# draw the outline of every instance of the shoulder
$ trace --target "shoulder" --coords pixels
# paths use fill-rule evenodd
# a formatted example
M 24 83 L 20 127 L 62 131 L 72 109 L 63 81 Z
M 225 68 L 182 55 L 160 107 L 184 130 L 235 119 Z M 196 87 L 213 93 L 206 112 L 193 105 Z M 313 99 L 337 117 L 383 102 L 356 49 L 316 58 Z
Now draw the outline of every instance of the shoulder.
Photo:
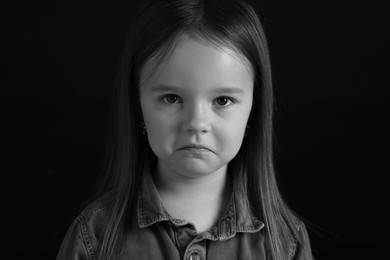
M 297 237 L 295 238 L 292 237 L 290 240 L 289 254 L 289 258 L 287 259 L 299 259 L 301 260 L 306 259 L 304 260 L 314 259 L 312 255 L 310 241 L 306 226 L 302 220 L 296 219 L 295 223 L 295 227 L 297 232 Z
M 103 237 L 103 233 L 105 224 L 109 219 L 111 211 L 113 208 L 118 195 L 117 190 L 112 191 L 108 192 L 91 203 L 83 209 L 83 210 L 76 219 L 76 220 L 80 226 L 82 234 L 86 241 L 90 241 L 91 243 L 95 244 Z
M 100 241 L 103 236 L 104 226 L 106 222 L 109 218 L 110 212 L 113 207 L 117 195 L 117 191 L 111 191 L 94 201 L 84 208 L 80 214 L 76 217 L 67 232 L 63 241 L 59 252 L 57 256 L 57 260 L 62 259 L 97 259 L 98 254 L 97 249 Z
M 116 190 L 113 190 L 106 193 L 89 204 L 84 208 L 76 219 L 80 221 L 81 222 L 90 221 L 96 218 L 107 216 L 109 211 L 113 206 L 115 204 L 115 200 L 117 199 L 118 194 Z

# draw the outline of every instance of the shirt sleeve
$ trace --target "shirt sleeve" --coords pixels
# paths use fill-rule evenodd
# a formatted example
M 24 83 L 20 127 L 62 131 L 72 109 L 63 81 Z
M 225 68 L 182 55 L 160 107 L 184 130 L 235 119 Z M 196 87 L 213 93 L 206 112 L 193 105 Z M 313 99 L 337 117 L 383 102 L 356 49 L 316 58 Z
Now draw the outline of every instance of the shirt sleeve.
M 295 260 L 314 260 L 314 258 L 312 254 L 309 236 L 306 228 L 304 223 L 301 222 L 298 226 L 298 230 L 300 238 L 300 241 L 302 241 L 302 245 L 298 248 L 297 249 L 293 258 Z
M 89 260 L 94 259 L 87 251 L 88 246 L 85 240 L 85 235 L 83 234 L 81 224 L 78 219 L 75 219 L 70 227 L 67 232 L 61 246 L 58 254 L 56 260 Z

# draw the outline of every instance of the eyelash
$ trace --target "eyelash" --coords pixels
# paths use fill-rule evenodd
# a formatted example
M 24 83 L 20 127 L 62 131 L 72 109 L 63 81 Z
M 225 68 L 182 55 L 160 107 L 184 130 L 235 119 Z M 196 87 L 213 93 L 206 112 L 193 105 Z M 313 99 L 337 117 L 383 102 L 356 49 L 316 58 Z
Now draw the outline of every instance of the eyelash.
M 213 105 L 215 105 L 221 108 L 225 108 L 230 107 L 232 104 L 236 103 L 236 100 L 230 97 L 225 96 L 221 96 L 216 98 L 213 100 Z M 182 101 L 180 97 L 178 95 L 174 94 L 167 94 L 163 96 L 162 95 L 161 100 L 167 104 L 173 104 L 182 103 Z M 226 101 L 228 105 L 222 105 L 218 104 L 218 99 L 219 101 L 222 99 L 226 99 Z M 175 101 L 173 102 L 168 101 L 168 98 L 175 98 Z

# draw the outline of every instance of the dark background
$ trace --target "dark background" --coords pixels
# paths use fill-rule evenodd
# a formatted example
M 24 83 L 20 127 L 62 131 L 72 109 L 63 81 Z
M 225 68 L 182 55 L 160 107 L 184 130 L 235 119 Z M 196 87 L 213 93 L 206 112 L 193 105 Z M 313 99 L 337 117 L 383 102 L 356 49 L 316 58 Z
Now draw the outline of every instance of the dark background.
M 276 148 L 275 161 L 286 200 L 302 216 L 313 224 L 309 226 L 313 252 L 317 259 L 377 259 L 386 249 L 385 240 L 388 235 L 388 217 L 385 213 L 389 201 L 387 186 L 389 147 L 388 73 L 389 69 L 389 21 L 386 6 L 376 2 L 359 0 L 303 1 L 269 1 L 255 1 L 265 25 L 270 45 L 277 101 L 275 122 Z M 107 130 L 109 105 L 116 67 L 130 19 L 139 4 L 129 1 L 11 0 L 2 2 L 1 59 L 3 66 L 1 80 L 1 191 L 3 248 L 0 255 L 21 258 L 53 259 L 72 220 L 93 189 L 102 160 Z

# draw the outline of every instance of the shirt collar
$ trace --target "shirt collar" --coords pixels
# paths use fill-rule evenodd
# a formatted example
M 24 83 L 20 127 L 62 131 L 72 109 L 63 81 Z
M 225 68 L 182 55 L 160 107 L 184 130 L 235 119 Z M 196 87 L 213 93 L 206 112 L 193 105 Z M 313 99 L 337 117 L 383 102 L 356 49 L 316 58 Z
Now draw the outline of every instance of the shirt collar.
M 226 240 L 234 236 L 237 232 L 254 233 L 258 232 L 264 227 L 264 223 L 257 219 L 253 214 L 250 208 L 248 200 L 242 189 L 240 189 L 238 185 L 234 185 L 233 192 L 224 215 L 216 225 L 209 232 L 209 238 L 213 240 Z M 188 223 L 185 221 L 172 218 L 164 207 L 152 178 L 150 171 L 144 171 L 142 185 L 138 195 L 138 223 L 141 229 L 147 227 L 161 221 L 168 221 L 178 226 L 182 226 Z
M 153 181 L 151 174 L 149 170 L 144 170 L 143 176 L 142 185 L 138 195 L 138 223 L 141 228 L 147 227 L 152 225 L 157 222 L 170 220 L 169 214 L 166 211 L 160 198 L 157 190 Z

